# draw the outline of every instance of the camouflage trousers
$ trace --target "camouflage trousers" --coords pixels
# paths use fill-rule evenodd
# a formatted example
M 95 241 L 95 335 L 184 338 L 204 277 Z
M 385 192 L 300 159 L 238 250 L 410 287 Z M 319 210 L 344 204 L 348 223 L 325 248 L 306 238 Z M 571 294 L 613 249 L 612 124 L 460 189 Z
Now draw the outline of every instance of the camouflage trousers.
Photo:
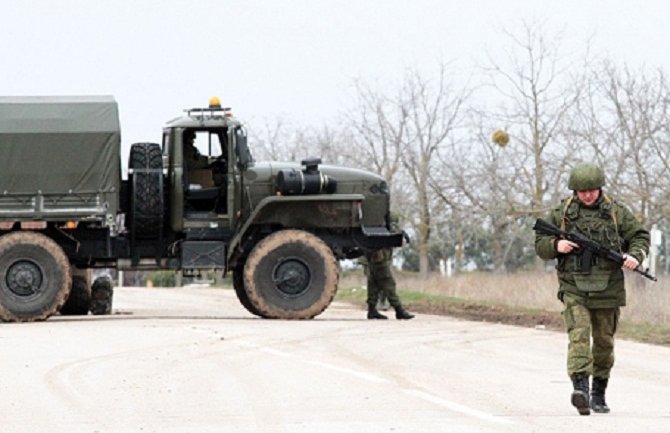
M 381 263 L 369 263 L 366 270 L 367 278 L 367 304 L 371 306 L 376 306 L 380 293 L 384 293 L 390 305 L 396 307 L 401 305 L 400 300 L 396 292 L 396 283 L 390 266 L 390 262 L 385 261 Z
M 564 298 L 564 307 L 563 316 L 569 338 L 567 361 L 567 370 L 570 377 L 577 373 L 584 373 L 601 378 L 609 378 L 611 369 L 614 363 L 614 338 L 620 312 L 619 308 L 609 308 L 589 309 L 574 298 L 566 294 Z

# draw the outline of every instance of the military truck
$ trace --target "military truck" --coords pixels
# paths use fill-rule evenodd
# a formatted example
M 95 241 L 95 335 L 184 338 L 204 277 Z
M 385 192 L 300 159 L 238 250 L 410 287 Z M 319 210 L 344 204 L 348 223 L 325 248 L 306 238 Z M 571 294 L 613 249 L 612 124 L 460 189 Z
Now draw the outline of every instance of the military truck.
M 391 229 L 388 186 L 380 176 L 366 171 L 322 164 L 320 158 L 309 158 L 298 163 L 256 162 L 249 149 L 245 126 L 214 98 L 207 107 L 190 109 L 164 126 L 161 143 L 145 142 L 131 145 L 126 179 L 122 179 L 121 141 L 117 102 L 110 96 L 70 96 L 66 97 L 0 97 L 0 320 L 14 322 L 43 320 L 54 314 L 87 314 L 91 297 L 90 270 L 97 268 L 145 270 L 180 270 L 189 276 L 208 271 L 231 272 L 236 297 L 247 310 L 260 317 L 282 319 L 310 319 L 324 311 L 336 293 L 339 277 L 338 260 L 357 257 L 367 251 L 402 245 L 403 235 Z

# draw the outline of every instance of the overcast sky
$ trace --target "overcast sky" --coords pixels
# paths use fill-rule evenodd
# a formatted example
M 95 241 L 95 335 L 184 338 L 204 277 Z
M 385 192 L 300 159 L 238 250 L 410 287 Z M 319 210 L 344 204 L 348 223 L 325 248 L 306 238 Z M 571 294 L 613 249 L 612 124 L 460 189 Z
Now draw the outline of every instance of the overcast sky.
M 485 59 L 484 54 L 501 48 L 501 27 L 513 30 L 523 21 L 545 23 L 549 35 L 563 29 L 566 35 L 564 43 L 569 49 L 580 50 L 590 35 L 595 35 L 594 49 L 615 59 L 639 66 L 670 68 L 670 24 L 670 2 L 621 0 L 472 0 L 468 1 L 430 0 L 283 0 L 8 0 L 2 2 L 0 13 L 0 95 L 112 94 L 119 102 L 124 148 L 137 141 L 159 141 L 161 128 L 166 121 L 181 114 L 184 108 L 205 105 L 209 97 L 217 94 L 225 105 L 232 106 L 237 118 L 252 122 L 282 116 L 303 125 L 319 125 L 337 114 L 349 104 L 354 78 L 385 83 L 397 82 L 408 65 L 430 73 L 440 61 L 449 61 L 466 71 Z

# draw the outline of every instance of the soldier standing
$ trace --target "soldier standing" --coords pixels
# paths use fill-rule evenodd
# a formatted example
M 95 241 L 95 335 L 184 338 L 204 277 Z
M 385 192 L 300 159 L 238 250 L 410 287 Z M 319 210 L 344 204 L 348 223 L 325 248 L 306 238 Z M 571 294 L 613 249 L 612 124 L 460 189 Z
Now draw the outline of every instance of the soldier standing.
M 581 251 L 574 242 L 537 233 L 535 243 L 536 254 L 544 260 L 557 259 L 557 271 L 559 282 L 558 297 L 564 305 L 563 316 L 569 338 L 567 361 L 568 374 L 573 382 L 572 405 L 576 407 L 581 415 L 588 415 L 591 409 L 598 413 L 606 413 L 610 410 L 605 400 L 605 394 L 614 360 L 614 337 L 621 307 L 625 305 L 626 295 L 622 268 L 612 261 L 595 256 L 591 272 L 584 273 L 580 265 Z M 547 221 L 568 231 L 578 231 L 608 247 L 624 254 L 623 268 L 633 270 L 644 260 L 648 253 L 650 239 L 649 232 L 641 225 L 627 208 L 604 193 L 605 176 L 601 168 L 592 164 L 579 164 L 570 172 L 568 186 L 573 192 L 572 196 L 562 201 L 547 217 Z M 592 374 L 593 378 L 589 402 L 589 378 Z
M 365 267 L 367 279 L 367 289 L 368 319 L 387 319 L 387 316 L 380 313 L 377 309 L 377 304 L 380 292 L 384 293 L 390 304 L 395 310 L 397 319 L 406 320 L 416 317 L 404 309 L 396 292 L 396 283 L 391 270 L 392 254 L 392 249 L 381 249 L 365 255 L 367 263 Z

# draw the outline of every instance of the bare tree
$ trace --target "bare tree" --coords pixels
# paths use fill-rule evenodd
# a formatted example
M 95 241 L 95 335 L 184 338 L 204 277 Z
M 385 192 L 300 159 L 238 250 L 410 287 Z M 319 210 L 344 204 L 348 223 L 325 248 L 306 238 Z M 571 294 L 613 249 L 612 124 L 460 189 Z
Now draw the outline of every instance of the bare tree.
M 429 79 L 416 70 L 408 70 L 402 84 L 393 97 L 374 90 L 368 85 L 357 83 L 358 103 L 355 117 L 349 117 L 354 127 L 356 148 L 368 168 L 383 174 L 394 193 L 403 188 L 395 186 L 394 180 L 401 172 L 408 183 L 404 185 L 411 191 L 405 195 L 411 204 L 405 214 L 412 220 L 419 254 L 419 268 L 422 276 L 427 276 L 429 269 L 428 258 L 432 225 L 431 214 L 437 200 L 430 188 L 431 173 L 436 172 L 437 154 L 440 148 L 446 144 L 460 122 L 463 105 L 469 93 L 467 89 L 455 89 L 446 65 L 441 64 L 435 79 Z
M 432 209 L 436 204 L 436 199 L 431 190 L 431 177 L 438 172 L 440 150 L 455 140 L 455 132 L 462 125 L 464 104 L 471 92 L 467 87 L 457 88 L 446 64 L 441 64 L 436 78 L 432 80 L 425 77 L 416 70 L 409 71 L 406 76 L 403 91 L 408 122 L 404 135 L 404 154 L 402 162 L 416 192 L 416 227 L 419 255 L 419 269 L 422 276 L 427 276 L 429 269 L 428 255 L 432 228 Z
M 253 147 L 256 158 L 276 160 L 281 159 L 285 156 L 289 141 L 291 141 L 294 134 L 294 127 L 287 122 L 282 118 L 278 117 L 273 119 L 264 119 L 262 122 L 262 127 L 256 128 L 251 128 L 251 133 L 250 137 L 253 141 Z
M 669 221 L 668 202 L 670 195 L 670 183 L 666 176 L 659 176 L 670 169 L 670 136 L 669 132 L 670 110 L 670 91 L 665 73 L 661 69 L 649 74 L 642 71 L 632 71 L 625 64 L 620 68 L 607 60 L 593 72 L 588 97 L 583 98 L 575 115 L 573 133 L 590 146 L 583 158 L 592 159 L 606 169 L 608 189 L 632 207 L 641 220 L 653 222 Z
M 559 37 L 546 38 L 539 25 L 523 24 L 519 34 L 503 31 L 510 44 L 504 56 L 490 57 L 488 66 L 482 68 L 484 84 L 474 92 L 480 101 L 498 101 L 492 104 L 468 107 L 469 129 L 466 136 L 443 147 L 439 153 L 440 169 L 431 183 L 434 193 L 452 209 L 453 223 L 462 227 L 457 243 L 464 246 L 468 239 L 477 239 L 489 249 L 488 256 L 494 269 L 501 271 L 519 265 L 512 256 L 520 252 L 514 249 L 530 242 L 529 219 L 546 211 L 548 202 L 556 200 L 569 159 L 574 157 L 576 142 L 565 139 L 568 115 L 577 102 L 581 92 L 584 72 L 580 67 L 576 72 L 574 59 L 561 57 Z M 491 133 L 498 128 L 505 128 L 513 138 L 506 147 L 491 142 Z M 464 226 L 463 220 L 471 223 Z
M 390 96 L 361 81 L 356 81 L 356 98 L 355 107 L 346 116 L 348 125 L 352 127 L 349 136 L 350 147 L 342 152 L 348 160 L 360 164 L 364 167 L 382 175 L 388 184 L 390 191 L 394 192 L 394 180 L 400 169 L 404 143 L 404 135 L 407 124 L 407 114 L 402 95 Z
M 343 164 L 347 161 L 343 152 L 347 145 L 344 135 L 344 131 L 338 131 L 324 124 L 320 129 L 312 127 L 303 127 L 294 125 L 280 117 L 273 119 L 265 119 L 259 133 L 252 133 L 253 147 L 257 159 L 264 159 L 299 162 L 307 158 L 320 157 L 324 163 L 333 164 Z
M 504 32 L 511 42 L 506 64 L 491 56 L 489 66 L 484 69 L 489 87 L 496 92 L 502 101 L 491 118 L 510 130 L 514 145 L 513 157 L 507 161 L 515 167 L 515 176 L 520 182 L 516 184 L 522 194 L 523 201 L 514 205 L 514 214 L 542 214 L 546 209 L 547 197 L 549 189 L 558 187 L 568 161 L 575 154 L 574 142 L 561 138 L 566 128 L 569 110 L 576 105 L 582 93 L 584 72 L 588 63 L 575 61 L 575 57 L 563 57 L 560 49 L 561 35 L 548 37 L 542 33 L 541 25 L 524 23 L 520 35 Z M 557 195 L 551 191 L 550 196 Z

